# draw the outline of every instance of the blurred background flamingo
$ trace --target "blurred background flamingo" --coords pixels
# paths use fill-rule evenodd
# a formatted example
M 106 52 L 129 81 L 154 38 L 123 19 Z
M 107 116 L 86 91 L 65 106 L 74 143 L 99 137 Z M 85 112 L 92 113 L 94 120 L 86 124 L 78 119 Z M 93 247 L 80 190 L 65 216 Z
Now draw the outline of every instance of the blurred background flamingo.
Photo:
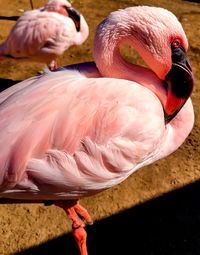
M 187 38 L 180 23 L 172 13 L 162 8 L 144 7 L 133 7 L 111 13 L 97 28 L 94 44 L 94 55 L 95 63 L 86 63 L 31 78 L 8 89 L 0 94 L 0 130 L 2 138 L 0 144 L 2 149 L 0 164 L 0 195 L 3 203 L 5 198 L 22 201 L 44 201 L 61 206 L 73 221 L 73 232 L 82 255 L 87 255 L 86 234 L 84 230 L 84 221 L 92 223 L 90 216 L 84 208 L 79 204 L 78 199 L 95 194 L 111 187 L 121 182 L 138 169 L 168 155 L 174 151 L 183 143 L 193 127 L 194 115 L 192 104 L 189 98 L 193 87 L 193 74 L 186 53 L 188 46 Z M 120 55 L 119 46 L 123 43 L 129 44 L 137 50 L 151 70 L 147 68 L 127 63 Z
M 5 41 L 0 46 L 0 58 L 10 58 L 18 60 L 29 60 L 48 64 L 50 69 L 52 70 L 58 67 L 56 59 L 66 51 L 70 47 L 74 45 L 81 45 L 87 38 L 89 33 L 88 26 L 83 16 L 78 11 L 74 9 L 68 1 L 64 0 L 50 0 L 44 7 L 31 11 L 27 11 L 19 18 Z

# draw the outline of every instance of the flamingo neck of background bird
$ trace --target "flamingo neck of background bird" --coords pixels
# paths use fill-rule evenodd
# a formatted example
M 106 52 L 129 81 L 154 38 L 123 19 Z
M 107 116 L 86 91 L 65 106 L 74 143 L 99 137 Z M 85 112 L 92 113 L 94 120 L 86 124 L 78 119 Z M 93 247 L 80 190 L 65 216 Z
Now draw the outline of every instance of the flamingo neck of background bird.
M 42 9 L 44 11 L 52 12 L 56 12 L 64 16 L 69 16 L 67 11 L 66 8 L 70 8 L 71 6 L 71 4 L 67 1 L 65 1 L 61 2 L 63 1 L 51 0 L 53 1 L 49 1 Z

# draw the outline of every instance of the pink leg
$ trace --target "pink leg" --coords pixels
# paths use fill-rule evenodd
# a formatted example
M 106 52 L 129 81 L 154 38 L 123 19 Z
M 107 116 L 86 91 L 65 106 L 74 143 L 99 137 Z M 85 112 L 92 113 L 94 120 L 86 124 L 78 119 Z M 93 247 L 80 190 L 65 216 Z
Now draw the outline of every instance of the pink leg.
M 31 9 L 33 10 L 34 9 L 33 2 L 34 1 L 30 0 Z
M 64 203 L 63 200 L 60 204 L 59 202 L 54 205 L 56 205 L 62 208 L 70 218 L 72 221 L 72 232 L 75 239 L 79 248 L 80 252 L 81 255 L 88 255 L 87 248 L 87 243 L 86 245 L 87 238 L 87 234 L 84 228 L 86 226 L 85 225 L 84 221 L 89 224 L 92 224 L 92 220 L 86 209 L 80 205 L 78 201 L 70 201 L 72 202 L 66 201 L 66 203 Z
M 87 239 L 87 234 L 84 228 L 80 226 L 79 227 L 75 229 L 76 228 L 73 228 L 73 232 L 72 232 L 75 239 L 79 248 L 80 252 L 81 255 L 88 255 L 87 248 L 87 243 L 86 245 Z
M 91 225 L 93 224 L 92 218 L 91 217 L 87 211 L 84 207 L 80 205 L 79 201 L 78 200 L 74 206 L 74 208 L 77 213 L 81 218 L 82 219 L 88 224 Z
M 50 64 L 48 66 L 49 70 L 52 71 L 58 68 L 59 66 L 57 60 L 52 60 Z

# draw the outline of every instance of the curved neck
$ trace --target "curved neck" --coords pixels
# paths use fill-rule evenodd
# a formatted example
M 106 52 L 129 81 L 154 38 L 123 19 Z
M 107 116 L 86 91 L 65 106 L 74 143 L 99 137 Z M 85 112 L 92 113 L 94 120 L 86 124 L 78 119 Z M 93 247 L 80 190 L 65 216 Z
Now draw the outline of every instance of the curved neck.
M 124 40 L 113 42 L 109 47 L 104 42 L 102 43 L 97 36 L 95 40 L 94 56 L 98 70 L 102 76 L 123 79 L 127 79 L 135 82 L 151 90 L 160 100 L 163 106 L 165 105 L 167 97 L 167 92 L 165 88 L 164 82 L 159 79 L 154 72 L 144 67 L 129 63 L 125 61 L 122 57 L 120 53 L 120 46 L 124 41 L 136 49 L 134 42 L 134 40 L 130 41 Z M 165 157 L 177 149 L 185 140 L 191 131 L 193 127 L 194 121 L 194 113 L 192 103 L 189 97 L 186 103 L 177 115 L 167 126 L 166 136 L 166 141 L 161 153 L 159 154 L 159 158 Z
M 127 31 L 123 31 L 123 36 L 120 36 L 119 31 L 114 31 L 118 29 L 116 27 L 112 27 L 112 34 L 106 35 L 107 30 L 106 29 L 102 31 L 101 25 L 97 30 L 95 38 L 94 49 L 94 58 L 97 66 L 102 76 L 130 80 L 135 82 L 149 89 L 157 95 L 161 102 L 164 107 L 166 101 L 167 93 L 164 82 L 159 79 L 154 72 L 147 68 L 130 63 L 124 60 L 121 55 L 120 51 L 120 47 L 123 43 L 129 45 L 137 51 L 143 58 L 145 62 L 144 55 L 143 57 L 141 46 L 137 42 L 136 38 L 132 34 L 132 38 L 130 38 L 130 33 Z M 119 36 L 116 39 L 116 33 Z

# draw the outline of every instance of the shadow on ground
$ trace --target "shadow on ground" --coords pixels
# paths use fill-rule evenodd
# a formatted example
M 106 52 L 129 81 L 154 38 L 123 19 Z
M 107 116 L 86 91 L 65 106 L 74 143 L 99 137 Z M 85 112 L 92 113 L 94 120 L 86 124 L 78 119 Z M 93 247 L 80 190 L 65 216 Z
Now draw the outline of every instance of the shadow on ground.
M 16 80 L 8 79 L 0 78 L 0 92 L 1 92 L 6 89 L 10 87 L 19 82 L 20 82 L 20 80 Z
M 200 189 L 200 180 L 183 188 L 169 193 L 140 205 L 117 214 L 96 223 L 92 226 L 87 226 L 88 238 L 88 246 L 89 254 L 102 255 L 112 254 L 157 255 L 200 255 L 200 203 L 199 199 Z M 52 254 L 67 255 L 79 255 L 71 233 L 49 241 L 48 242 L 16 254 L 17 255 L 48 255 Z
M 190 2 L 194 2 L 199 3 L 199 0 L 185 0 L 183 1 Z

